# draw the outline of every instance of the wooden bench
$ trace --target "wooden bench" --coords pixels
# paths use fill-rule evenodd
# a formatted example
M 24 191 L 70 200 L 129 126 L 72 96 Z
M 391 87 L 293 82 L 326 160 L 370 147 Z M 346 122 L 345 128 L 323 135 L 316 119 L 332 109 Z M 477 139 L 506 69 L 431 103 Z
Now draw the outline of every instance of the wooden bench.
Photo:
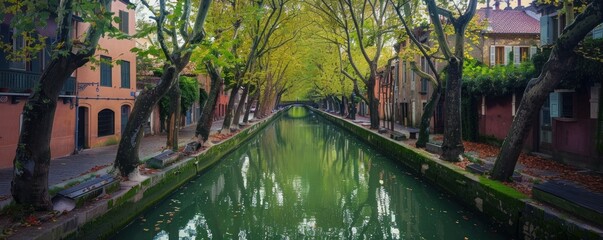
M 106 174 L 91 179 L 59 192 L 52 198 L 52 201 L 55 206 L 55 210 L 64 211 L 62 210 L 70 211 L 76 207 L 82 206 L 84 202 L 92 199 L 104 193 L 112 193 L 119 189 L 119 181 L 110 174 Z
M 419 133 L 419 129 L 408 127 L 403 127 L 402 126 L 401 131 L 409 133 L 408 134 L 410 139 L 416 139 L 417 133 Z

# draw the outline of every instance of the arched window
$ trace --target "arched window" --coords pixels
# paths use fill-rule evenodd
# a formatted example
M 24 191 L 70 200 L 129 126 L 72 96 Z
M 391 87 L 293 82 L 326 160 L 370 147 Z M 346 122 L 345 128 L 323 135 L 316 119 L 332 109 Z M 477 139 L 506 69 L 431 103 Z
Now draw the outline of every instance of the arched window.
M 112 135 L 115 133 L 114 120 L 114 113 L 112 110 L 108 109 L 104 109 L 98 113 L 98 135 L 99 137 L 103 136 Z

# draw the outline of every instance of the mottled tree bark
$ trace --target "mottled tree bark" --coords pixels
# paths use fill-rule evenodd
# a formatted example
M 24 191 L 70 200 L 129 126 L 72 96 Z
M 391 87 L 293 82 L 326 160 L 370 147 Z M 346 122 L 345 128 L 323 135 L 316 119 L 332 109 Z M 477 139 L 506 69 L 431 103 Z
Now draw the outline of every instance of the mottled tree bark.
M 260 92 L 256 91 L 253 96 L 249 101 L 246 107 L 245 115 L 244 116 L 243 121 L 244 123 L 248 123 L 249 119 L 250 112 L 253 104 L 257 99 L 259 95 L 259 93 Z M 257 105 L 256 108 L 257 110 Z M 254 114 L 255 116 L 255 113 Z
M 175 82 L 172 87 L 169 91 L 168 94 L 170 101 L 170 114 L 168 118 L 169 122 L 168 127 L 168 134 L 167 139 L 166 148 L 170 148 L 174 151 L 178 151 L 178 136 L 180 124 L 181 116 L 181 90 L 178 81 L 179 76 L 176 74 L 176 79 L 172 80 Z
M 231 90 L 228 103 L 226 109 L 222 127 L 223 128 L 219 131 L 222 133 L 230 133 L 230 127 L 232 123 L 234 108 L 234 106 L 236 102 L 236 97 L 237 97 L 240 86 L 237 82 Z
M 13 164 L 13 178 L 11 184 L 11 194 L 16 203 L 31 206 L 38 210 L 52 210 L 52 205 L 48 191 L 48 173 L 51 154 L 50 143 L 54 118 L 58 97 L 64 84 L 74 71 L 88 62 L 90 57 L 94 55 L 99 39 L 110 23 L 104 21 L 90 27 L 86 34 L 85 45 L 79 47 L 82 49 L 76 52 L 73 48 L 73 39 L 69 33 L 73 19 L 73 0 L 64 0 L 58 5 L 57 32 L 57 43 L 54 47 L 61 51 L 65 50 L 66 54 L 57 54 L 43 72 L 37 85 L 24 107 L 23 114 L 23 123 Z M 100 14 L 110 9 L 110 0 L 101 0 L 96 11 Z
M 207 142 L 209 138 L 209 133 L 210 133 L 216 106 L 217 105 L 220 89 L 223 83 L 223 79 L 220 74 L 215 68 L 211 62 L 205 62 L 206 68 L 210 76 L 211 84 L 209 95 L 205 105 L 202 112 L 201 118 L 196 127 L 195 135 L 199 138 L 199 142 L 202 144 Z
M 143 91 L 137 98 L 123 133 L 119 144 L 114 167 L 118 169 L 120 173 L 123 177 L 127 177 L 130 173 L 134 171 L 140 163 L 139 151 L 138 151 L 144 131 L 143 126 L 148 120 L 153 110 L 154 106 L 158 103 L 162 96 L 167 93 L 174 83 L 173 81 L 176 75 L 176 67 L 170 66 L 165 69 L 158 85 L 152 89 Z
M 461 113 L 460 115 L 461 105 L 461 88 L 462 84 L 461 80 L 462 74 L 462 62 L 455 57 L 448 61 L 447 75 L 446 76 L 447 79 L 445 99 L 446 103 L 445 114 L 446 118 L 444 122 L 445 126 L 444 137 L 442 145 L 442 158 L 448 161 L 459 161 L 459 157 L 464 151 L 464 147 L 462 142 Z
M 430 126 L 430 122 L 433 115 L 434 110 L 438 103 L 441 95 L 441 85 L 437 85 L 425 106 L 423 114 L 421 117 L 419 132 L 419 136 L 415 145 L 419 148 L 424 148 L 429 140 L 429 134 L 431 134 L 427 130 Z
M 574 22 L 565 28 L 554 45 L 549 58 L 538 77 L 533 79 L 528 83 L 511 127 L 504 141 L 492 172 L 491 178 L 502 181 L 509 181 L 513 173 L 524 142 L 531 128 L 534 119 L 551 91 L 553 91 L 566 74 L 574 67 L 577 56 L 573 49 L 582 41 L 589 32 L 603 21 L 603 0 L 596 0 L 587 5 L 585 11 L 577 16 Z
M 159 0 L 159 12 L 153 14 L 153 18 L 157 24 L 157 39 L 165 58 L 167 59 L 163 74 L 160 81 L 155 88 L 143 92 L 137 98 L 133 109 L 130 115 L 118 147 L 117 155 L 113 166 L 119 170 L 119 174 L 123 177 L 127 177 L 136 170 L 137 166 L 141 163 L 138 152 L 143 133 L 142 127 L 149 117 L 153 108 L 158 102 L 169 90 L 174 84 L 178 84 L 177 77 L 184 67 L 189 63 L 193 48 L 200 43 L 205 36 L 203 28 L 206 17 L 212 0 L 200 0 L 199 7 L 192 31 L 189 33 L 188 24 L 182 24 L 180 31 L 171 31 L 172 38 L 176 38 L 175 35 L 180 34 L 186 35 L 186 41 L 179 46 L 175 42 L 171 52 L 165 42 L 165 30 L 163 24 L 168 13 L 165 8 L 166 4 L 165 0 Z M 182 22 L 188 23 L 188 19 L 191 11 L 190 1 L 186 1 L 181 18 Z M 146 0 L 141 0 L 142 4 L 153 10 Z
M 237 129 L 239 128 L 239 124 L 241 120 L 241 114 L 243 109 L 246 104 L 245 103 L 247 99 L 248 95 L 249 84 L 247 84 L 244 88 L 242 94 L 241 93 L 241 98 L 237 106 L 237 108 L 234 115 L 232 126 L 232 128 Z
M 464 56 L 465 31 L 468 24 L 475 14 L 477 4 L 477 0 L 470 0 L 466 10 L 458 17 L 453 15 L 449 10 L 440 8 L 436 6 L 435 0 L 424 0 L 427 6 L 428 12 L 434 26 L 440 48 L 448 63 L 446 78 L 445 99 L 446 104 L 445 113 L 446 118 L 444 132 L 444 138 L 442 146 L 442 159 L 449 161 L 459 161 L 459 157 L 464 151 L 462 140 L 461 105 L 461 97 L 462 75 Z M 440 17 L 444 17 L 450 22 L 454 29 L 454 52 L 450 48 L 443 29 Z

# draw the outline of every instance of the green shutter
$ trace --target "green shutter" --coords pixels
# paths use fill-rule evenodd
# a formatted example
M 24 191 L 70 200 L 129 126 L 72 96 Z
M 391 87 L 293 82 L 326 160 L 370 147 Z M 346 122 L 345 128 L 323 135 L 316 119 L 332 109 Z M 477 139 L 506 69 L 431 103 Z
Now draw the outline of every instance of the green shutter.
M 101 56 L 100 74 L 101 80 L 101 86 L 106 86 L 111 87 L 112 85 L 112 74 L 111 57 Z
M 124 11 L 123 14 L 122 22 L 123 26 L 123 32 L 127 34 L 129 34 L 129 13 Z
M 124 88 L 130 88 L 130 62 L 126 61 L 122 61 L 121 64 L 121 87 Z

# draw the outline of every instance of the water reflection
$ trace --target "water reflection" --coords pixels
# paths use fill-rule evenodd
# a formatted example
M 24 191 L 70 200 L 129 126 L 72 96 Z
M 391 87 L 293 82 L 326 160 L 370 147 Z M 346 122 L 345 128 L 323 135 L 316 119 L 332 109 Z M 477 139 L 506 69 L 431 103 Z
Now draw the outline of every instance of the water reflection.
M 321 120 L 303 108 L 293 108 L 294 112 L 277 121 L 256 137 L 243 145 L 211 170 L 173 194 L 170 198 L 142 216 L 116 236 L 116 238 L 157 239 L 230 239 L 287 238 L 291 239 L 308 238 L 334 238 L 357 239 L 373 238 L 394 239 L 464 239 L 490 239 L 500 237 L 472 215 L 461 208 L 405 170 L 369 148 L 347 133 Z

